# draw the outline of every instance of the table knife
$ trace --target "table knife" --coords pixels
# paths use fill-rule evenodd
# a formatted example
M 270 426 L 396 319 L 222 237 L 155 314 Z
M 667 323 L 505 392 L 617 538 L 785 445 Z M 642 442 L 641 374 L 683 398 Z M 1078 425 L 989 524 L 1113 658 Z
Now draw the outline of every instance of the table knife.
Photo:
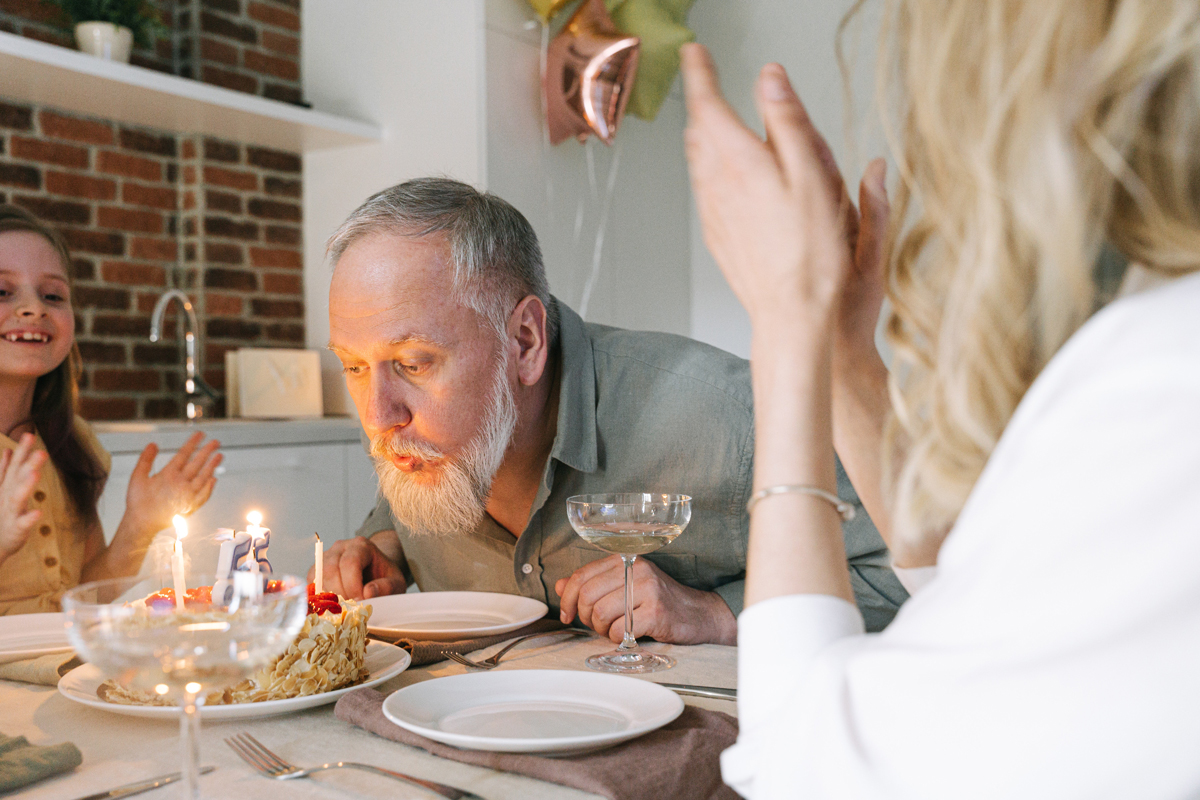
M 682 695 L 721 699 L 737 699 L 737 693 L 736 689 L 702 686 L 684 685 L 668 683 L 657 684 Z
M 182 774 L 178 772 L 139 781 L 115 788 L 111 790 L 88 795 L 76 800 L 111 800 L 131 796 L 175 782 L 182 778 Z M 211 772 L 217 768 L 213 766 L 204 766 L 199 769 L 198 774 L 203 775 Z

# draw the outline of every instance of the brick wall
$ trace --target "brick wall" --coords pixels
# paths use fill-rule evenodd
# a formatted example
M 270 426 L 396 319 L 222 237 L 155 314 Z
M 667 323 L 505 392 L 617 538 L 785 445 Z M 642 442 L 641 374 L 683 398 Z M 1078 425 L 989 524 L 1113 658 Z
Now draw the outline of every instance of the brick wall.
M 169 341 L 152 345 L 148 339 L 151 309 L 167 286 L 186 290 L 201 313 L 204 376 L 215 388 L 224 389 L 224 351 L 241 346 L 304 346 L 299 155 L 238 144 L 127 126 L 0 100 L 0 199 L 22 205 L 63 232 L 72 250 L 78 340 L 85 364 L 81 389 L 83 414 L 90 419 L 160 418 L 180 416 L 183 353 L 172 323 L 165 326 Z
M 218 86 L 296 104 L 303 103 L 300 75 L 300 0 L 153 0 L 172 32 L 170 37 L 159 39 L 153 48 L 136 48 L 130 61 L 138 65 L 199 80 Z M 73 36 L 56 26 L 61 14 L 57 8 L 37 0 L 0 0 L 0 30 L 74 48 Z

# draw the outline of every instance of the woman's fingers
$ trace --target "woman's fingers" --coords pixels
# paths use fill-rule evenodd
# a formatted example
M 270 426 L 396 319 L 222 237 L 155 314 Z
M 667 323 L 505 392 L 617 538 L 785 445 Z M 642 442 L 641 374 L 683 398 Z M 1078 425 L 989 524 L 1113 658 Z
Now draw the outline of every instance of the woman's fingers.
M 191 481 L 200 476 L 213 457 L 214 453 L 221 444 L 218 440 L 212 439 L 204 447 L 194 451 L 186 462 L 181 465 L 180 472 L 185 480 Z
M 151 442 L 142 451 L 132 471 L 131 480 L 136 479 L 144 479 L 149 477 L 154 461 L 158 453 L 158 448 L 156 444 Z
M 794 187 L 812 174 L 812 160 L 816 154 L 816 144 L 823 144 L 823 140 L 813 127 L 806 110 L 791 86 L 784 68 L 777 64 L 768 64 L 761 71 L 756 86 L 755 97 L 759 112 L 764 124 L 768 146 L 773 153 L 788 183 Z
M 883 158 L 876 158 L 868 164 L 860 185 L 859 200 L 860 229 L 856 244 L 855 261 L 858 270 L 864 278 L 875 280 L 882 268 L 883 254 L 889 222 L 890 206 L 885 189 L 886 163 Z

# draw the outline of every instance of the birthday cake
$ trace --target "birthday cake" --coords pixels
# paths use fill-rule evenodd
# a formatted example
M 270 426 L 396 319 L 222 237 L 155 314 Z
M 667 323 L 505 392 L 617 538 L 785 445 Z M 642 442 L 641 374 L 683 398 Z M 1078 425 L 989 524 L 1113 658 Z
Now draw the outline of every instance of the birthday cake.
M 286 652 L 248 678 L 233 686 L 209 693 L 204 701 L 208 705 L 261 702 L 307 696 L 337 690 L 366 680 L 370 676 L 366 666 L 367 624 L 373 607 L 330 593 L 316 593 L 313 584 L 309 584 L 308 613 L 301 630 Z M 108 702 L 127 705 L 175 705 L 171 699 L 106 680 L 97 690 L 97 696 Z M 211 600 L 211 587 L 199 587 L 185 591 L 185 603 L 206 606 Z M 175 603 L 173 590 L 165 589 L 145 599 L 146 604 Z

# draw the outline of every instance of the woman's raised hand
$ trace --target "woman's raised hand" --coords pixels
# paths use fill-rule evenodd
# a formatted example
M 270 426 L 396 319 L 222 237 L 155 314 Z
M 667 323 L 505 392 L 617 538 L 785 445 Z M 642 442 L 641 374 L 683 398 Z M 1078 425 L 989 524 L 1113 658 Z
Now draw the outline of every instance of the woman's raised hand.
M 176 514 L 187 515 L 199 508 L 208 500 L 216 483 L 215 470 L 224 456 L 216 452 L 221 443 L 213 439 L 200 447 L 204 434 L 196 431 L 185 443 L 170 461 L 156 475 L 149 474 L 159 449 L 152 442 L 144 449 L 131 475 L 126 502 L 126 519 L 142 532 L 151 534 L 171 526 L 172 517 Z
M 765 141 L 748 128 L 722 97 L 711 56 L 702 45 L 686 45 L 681 53 L 689 117 L 686 144 L 692 184 L 708 247 L 758 330 L 804 321 L 824 326 L 837 325 L 842 292 L 853 271 L 860 221 L 825 140 L 817 132 L 779 64 L 764 66 L 755 89 L 756 101 L 767 132 Z M 862 194 L 881 201 L 886 226 L 886 200 L 883 196 L 882 161 L 868 169 Z M 875 226 L 881 216 L 873 212 L 868 223 Z M 872 229 L 880 242 L 883 232 Z
M 29 509 L 29 502 L 48 456 L 45 451 L 34 449 L 35 436 L 26 432 L 20 439 L 16 448 L 12 450 L 5 449 L 0 456 L 0 562 L 4 561 L 22 547 L 42 514 L 40 509 Z

